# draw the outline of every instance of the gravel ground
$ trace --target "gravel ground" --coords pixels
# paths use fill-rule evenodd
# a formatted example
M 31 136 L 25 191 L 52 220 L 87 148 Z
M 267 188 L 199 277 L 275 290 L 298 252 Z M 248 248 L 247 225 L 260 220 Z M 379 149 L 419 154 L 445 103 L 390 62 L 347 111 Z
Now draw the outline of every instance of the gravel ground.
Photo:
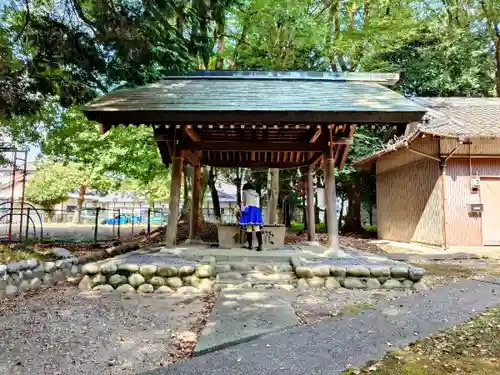
M 15 299 L 2 301 L 0 308 L 0 374 L 18 375 L 110 374 L 133 374 L 155 368 L 168 363 L 174 358 L 179 358 L 179 343 L 188 340 L 196 340 L 196 327 L 199 323 L 199 318 L 205 313 L 206 299 L 194 296 L 190 297 L 138 296 L 133 295 L 124 297 L 115 294 L 101 295 L 89 293 L 81 295 L 75 287 L 63 287 L 55 289 L 47 289 L 29 298 L 20 297 Z
M 403 290 L 399 291 L 365 290 L 353 290 L 341 288 L 332 291 L 322 288 L 320 289 L 310 289 L 297 293 L 293 298 L 292 305 L 301 324 L 310 324 L 318 322 L 325 319 L 345 315 L 357 315 L 381 302 L 393 301 L 395 298 L 417 294 L 417 291 Z

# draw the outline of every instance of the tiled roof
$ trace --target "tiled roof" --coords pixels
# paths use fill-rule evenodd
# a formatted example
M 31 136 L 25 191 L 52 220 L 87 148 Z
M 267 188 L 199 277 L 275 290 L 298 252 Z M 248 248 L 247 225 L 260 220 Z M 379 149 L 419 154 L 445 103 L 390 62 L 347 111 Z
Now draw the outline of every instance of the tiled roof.
M 425 111 L 422 107 L 386 87 L 398 80 L 398 74 L 366 73 L 353 73 L 345 74 L 302 72 L 230 72 L 226 75 L 221 72 L 194 73 L 198 75 L 170 77 L 162 81 L 142 87 L 121 89 L 111 92 L 96 100 L 85 108 L 86 116 L 101 122 L 104 116 L 112 116 L 131 121 L 127 114 L 134 112 L 143 114 L 143 122 L 153 117 L 150 113 L 163 113 L 169 118 L 186 118 L 195 114 L 232 112 L 245 113 L 253 112 L 283 113 L 288 112 L 309 114 L 314 113 L 332 114 L 339 113 L 368 113 L 377 121 L 390 118 L 383 114 L 405 114 L 419 120 Z
M 427 121 L 423 122 L 418 125 L 418 129 L 422 132 L 438 135 L 455 137 L 458 136 L 481 137 L 500 137 L 500 98 L 425 98 L 413 98 L 412 101 L 428 109 L 426 116 Z
M 413 128 L 408 134 L 387 145 L 384 150 L 356 161 L 355 165 L 359 166 L 366 165 L 372 162 L 383 155 L 390 153 L 409 144 L 421 133 L 447 137 L 500 137 L 500 98 L 461 98 L 457 97 L 449 98 L 432 98 L 418 97 L 410 99 L 428 110 L 422 122 L 412 124 Z

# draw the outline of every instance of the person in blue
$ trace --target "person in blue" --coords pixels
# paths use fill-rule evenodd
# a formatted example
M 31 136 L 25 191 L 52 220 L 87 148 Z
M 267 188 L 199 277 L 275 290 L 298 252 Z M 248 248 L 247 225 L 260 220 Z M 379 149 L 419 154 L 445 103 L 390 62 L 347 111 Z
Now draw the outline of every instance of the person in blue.
M 241 209 L 240 224 L 247 232 L 248 249 L 252 250 L 252 242 L 253 232 L 256 233 L 258 244 L 257 251 L 262 251 L 262 234 L 261 229 L 263 225 L 262 212 L 259 206 L 259 196 L 256 191 L 255 186 L 251 183 L 245 183 L 242 190 L 243 194 L 243 201 Z

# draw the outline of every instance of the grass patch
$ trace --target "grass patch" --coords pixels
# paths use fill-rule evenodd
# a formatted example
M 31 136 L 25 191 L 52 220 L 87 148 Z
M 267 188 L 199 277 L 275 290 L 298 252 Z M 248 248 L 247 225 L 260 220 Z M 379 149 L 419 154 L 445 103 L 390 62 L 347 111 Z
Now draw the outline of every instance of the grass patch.
M 35 259 L 39 261 L 45 261 L 54 260 L 55 258 L 52 254 L 48 253 L 44 253 L 36 250 L 28 244 L 13 244 L 9 245 L 0 245 L 0 263 L 6 263 L 18 261 L 22 260 Z
M 304 223 L 296 222 L 292 221 L 291 225 L 287 230 L 288 233 L 295 233 L 300 232 L 305 230 Z M 325 224 L 323 223 L 319 223 L 315 225 L 316 231 L 316 233 L 324 233 L 325 231 Z
M 469 374 L 473 375 L 486 374 L 500 375 L 500 308 L 495 308 L 481 314 L 467 322 L 420 341 L 415 344 L 400 351 L 392 353 L 379 362 L 371 363 L 361 369 L 347 370 L 342 374 L 349 375 L 369 372 L 379 375 L 434 375 Z
M 376 305 L 372 303 L 355 303 L 353 304 L 348 304 L 344 306 L 340 312 L 342 316 L 355 316 L 360 314 L 365 310 L 373 308 Z

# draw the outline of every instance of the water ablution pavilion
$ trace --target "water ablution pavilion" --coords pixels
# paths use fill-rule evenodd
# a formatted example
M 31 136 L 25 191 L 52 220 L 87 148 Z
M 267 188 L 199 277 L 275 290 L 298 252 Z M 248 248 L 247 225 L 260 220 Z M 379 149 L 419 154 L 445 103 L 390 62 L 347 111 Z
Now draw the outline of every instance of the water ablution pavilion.
M 357 125 L 387 125 L 405 128 L 408 123 L 421 121 L 426 110 L 388 88 L 397 82 L 399 74 L 385 73 L 334 73 L 312 72 L 238 71 L 197 71 L 180 75 L 170 76 L 159 82 L 141 87 L 120 89 L 106 94 L 85 108 L 85 113 L 88 118 L 101 124 L 102 134 L 117 125 L 152 125 L 164 164 L 172 164 L 171 188 L 168 223 L 165 247 L 175 248 L 180 199 L 183 163 L 189 163 L 195 168 L 191 218 L 190 239 L 196 238 L 200 200 L 200 180 L 201 166 L 260 168 L 286 168 L 303 167 L 308 170 L 307 191 L 313 191 L 313 172 L 318 168 L 324 168 L 326 214 L 329 219 L 337 216 L 334 167 L 342 169 Z M 332 254 L 339 250 L 337 220 L 327 220 L 328 249 Z M 307 194 L 308 216 L 308 239 L 314 242 L 315 236 L 313 194 Z

